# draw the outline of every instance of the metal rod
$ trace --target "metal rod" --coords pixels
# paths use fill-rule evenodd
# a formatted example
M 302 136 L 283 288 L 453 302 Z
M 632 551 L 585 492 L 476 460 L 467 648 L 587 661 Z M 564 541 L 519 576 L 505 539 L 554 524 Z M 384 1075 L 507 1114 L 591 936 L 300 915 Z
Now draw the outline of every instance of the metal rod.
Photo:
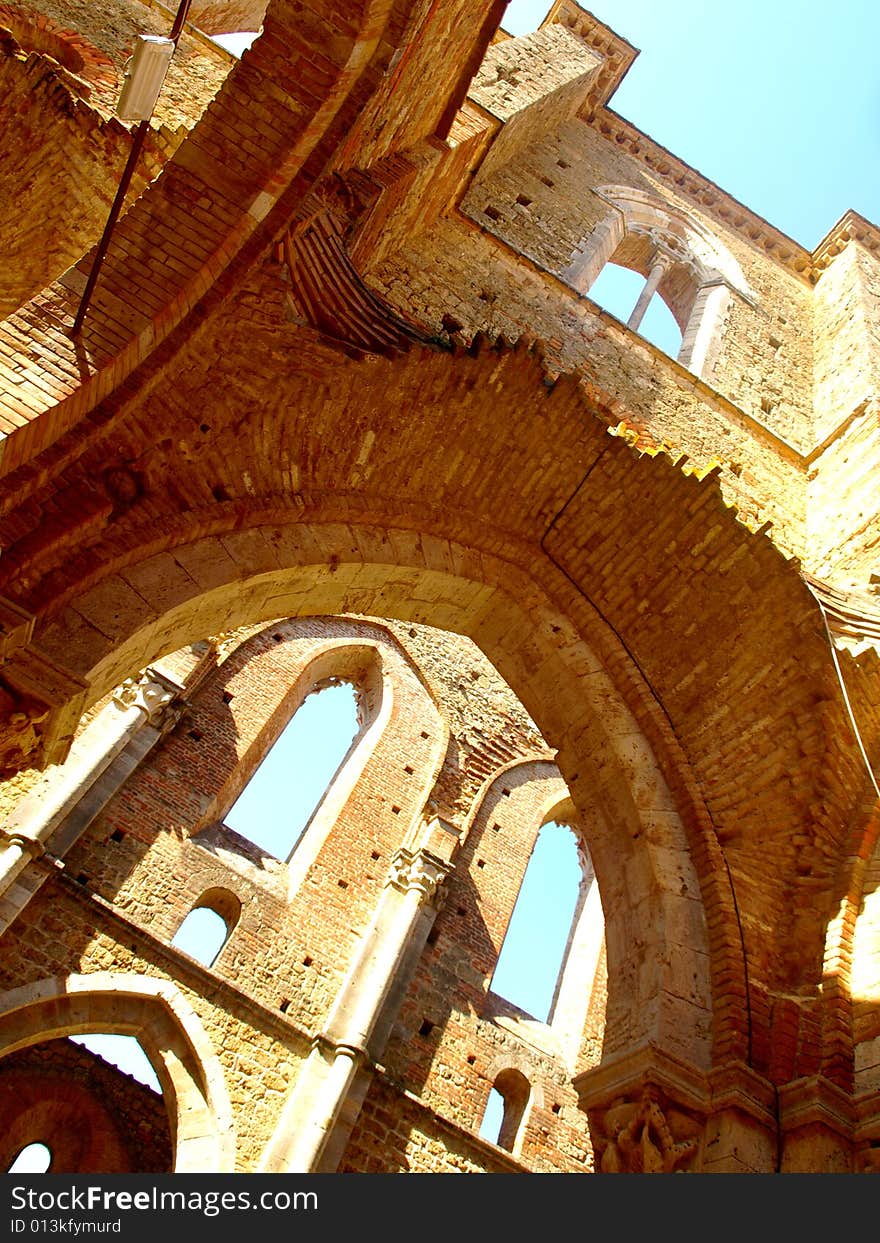
M 149 130 L 149 117 L 140 122 L 134 133 L 132 144 L 110 212 L 97 248 L 86 285 L 69 335 L 73 338 L 79 334 L 117 221 Z M 169 36 L 176 47 L 185 24 L 191 0 L 181 0 Z

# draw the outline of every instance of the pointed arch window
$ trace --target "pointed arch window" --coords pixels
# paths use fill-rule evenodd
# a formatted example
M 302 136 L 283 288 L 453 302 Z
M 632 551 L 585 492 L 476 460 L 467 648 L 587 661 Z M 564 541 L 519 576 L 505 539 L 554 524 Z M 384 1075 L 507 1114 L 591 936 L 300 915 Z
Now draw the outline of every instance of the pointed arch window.
M 607 204 L 607 213 L 581 241 L 562 275 L 566 281 L 670 354 L 697 376 L 703 376 L 711 367 L 720 345 L 722 326 L 733 294 L 755 306 L 756 300 L 735 257 L 705 226 L 687 211 L 655 194 L 622 185 L 598 186 L 594 194 Z M 610 298 L 605 285 L 625 279 L 619 274 L 605 273 L 609 265 L 631 271 L 636 284 L 633 301 L 621 302 L 617 290 Z M 661 299 L 678 328 L 672 331 L 658 306 Z
M 297 847 L 361 733 L 356 689 L 352 682 L 334 679 L 312 690 L 284 728 L 224 818 L 226 825 L 279 859 L 289 859 Z
M 491 984 L 492 991 L 541 1021 L 548 1021 L 581 896 L 583 874 L 574 833 L 567 826 L 550 821 L 540 831 L 528 863 L 496 965 Z

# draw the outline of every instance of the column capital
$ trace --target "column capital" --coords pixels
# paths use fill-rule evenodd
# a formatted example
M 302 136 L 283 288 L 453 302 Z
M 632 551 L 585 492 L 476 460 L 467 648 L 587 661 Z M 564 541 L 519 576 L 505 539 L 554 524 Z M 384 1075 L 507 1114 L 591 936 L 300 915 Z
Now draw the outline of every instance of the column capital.
M 574 1078 L 581 1108 L 587 1112 L 598 1172 L 695 1172 L 710 1168 L 719 1155 L 711 1150 L 718 1147 L 719 1119 L 733 1114 L 741 1120 L 743 1134 L 754 1132 L 764 1139 L 776 1133 L 774 1086 L 743 1063 L 732 1063 L 706 1071 L 686 1064 L 655 1046 L 642 1046 Z
M 454 870 L 454 866 L 426 849 L 414 851 L 401 847 L 392 858 L 386 885 L 402 892 L 416 891 L 420 896 L 420 905 L 431 905 L 438 909 L 442 906 L 445 895 L 443 888 L 446 877 Z
M 179 713 L 174 710 L 182 707 L 180 700 L 183 688 L 153 668 L 149 668 L 140 676 L 126 680 L 113 696 L 113 701 L 123 709 L 135 708 L 144 714 L 145 722 L 160 730 L 168 729 L 175 723 Z

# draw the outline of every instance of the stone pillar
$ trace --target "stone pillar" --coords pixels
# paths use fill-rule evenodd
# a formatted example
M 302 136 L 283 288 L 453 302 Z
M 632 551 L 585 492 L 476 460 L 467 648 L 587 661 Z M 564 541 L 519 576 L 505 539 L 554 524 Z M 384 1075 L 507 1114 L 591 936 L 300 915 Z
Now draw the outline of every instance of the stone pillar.
M 668 268 L 668 261 L 663 254 L 655 257 L 645 285 L 627 322 L 627 327 L 634 331 L 638 331 L 651 300 Z
M 650 1045 L 628 1052 L 574 1079 L 581 1106 L 588 1114 L 597 1173 L 774 1172 L 778 1165 L 774 1086 L 742 1063 L 734 1063 L 708 1072 L 684 1064 Z
M 22 800 L 0 830 L 0 933 L 18 915 L 48 874 L 43 867 L 35 876 L 22 876 L 30 863 L 47 857 L 55 867 L 136 766 L 178 718 L 182 687 L 152 668 L 139 679 L 129 679 L 75 741 L 65 763 L 48 771 Z
M 364 1073 L 381 1050 L 432 923 L 442 904 L 444 880 L 453 868 L 450 861 L 423 847 L 415 850 L 401 848 L 395 856 L 374 916 L 361 941 L 326 1022 L 298 1076 L 261 1163 L 260 1172 L 326 1172 L 335 1167 L 345 1142 L 335 1132 L 342 1121 L 347 1139 L 370 1079 Z

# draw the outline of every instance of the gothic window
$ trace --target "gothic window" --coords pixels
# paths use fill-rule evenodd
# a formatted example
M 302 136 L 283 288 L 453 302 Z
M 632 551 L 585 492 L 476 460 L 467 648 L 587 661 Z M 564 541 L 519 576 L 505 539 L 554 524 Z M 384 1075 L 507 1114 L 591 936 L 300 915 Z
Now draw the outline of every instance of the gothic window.
M 172 945 L 182 950 L 206 966 L 212 966 L 229 937 L 239 917 L 241 906 L 239 899 L 227 889 L 215 888 L 205 892 L 185 918 L 171 940 Z
M 21 1149 L 8 1169 L 8 1173 L 44 1173 L 48 1171 L 52 1160 L 52 1153 L 46 1145 L 40 1142 L 31 1142 Z
M 531 1093 L 531 1086 L 526 1076 L 516 1069 L 508 1068 L 499 1072 L 495 1078 L 479 1133 L 482 1138 L 512 1152 L 517 1151 L 522 1133 L 522 1128 Z
M 352 749 L 360 731 L 357 696 L 353 684 L 346 682 L 316 688 L 310 693 L 282 731 L 225 817 L 228 826 L 278 858 L 291 858 Z
M 491 985 L 491 990 L 541 1021 L 548 1021 L 581 892 L 582 873 L 575 836 L 568 827 L 551 821 L 541 829 L 530 857 L 497 962 Z

